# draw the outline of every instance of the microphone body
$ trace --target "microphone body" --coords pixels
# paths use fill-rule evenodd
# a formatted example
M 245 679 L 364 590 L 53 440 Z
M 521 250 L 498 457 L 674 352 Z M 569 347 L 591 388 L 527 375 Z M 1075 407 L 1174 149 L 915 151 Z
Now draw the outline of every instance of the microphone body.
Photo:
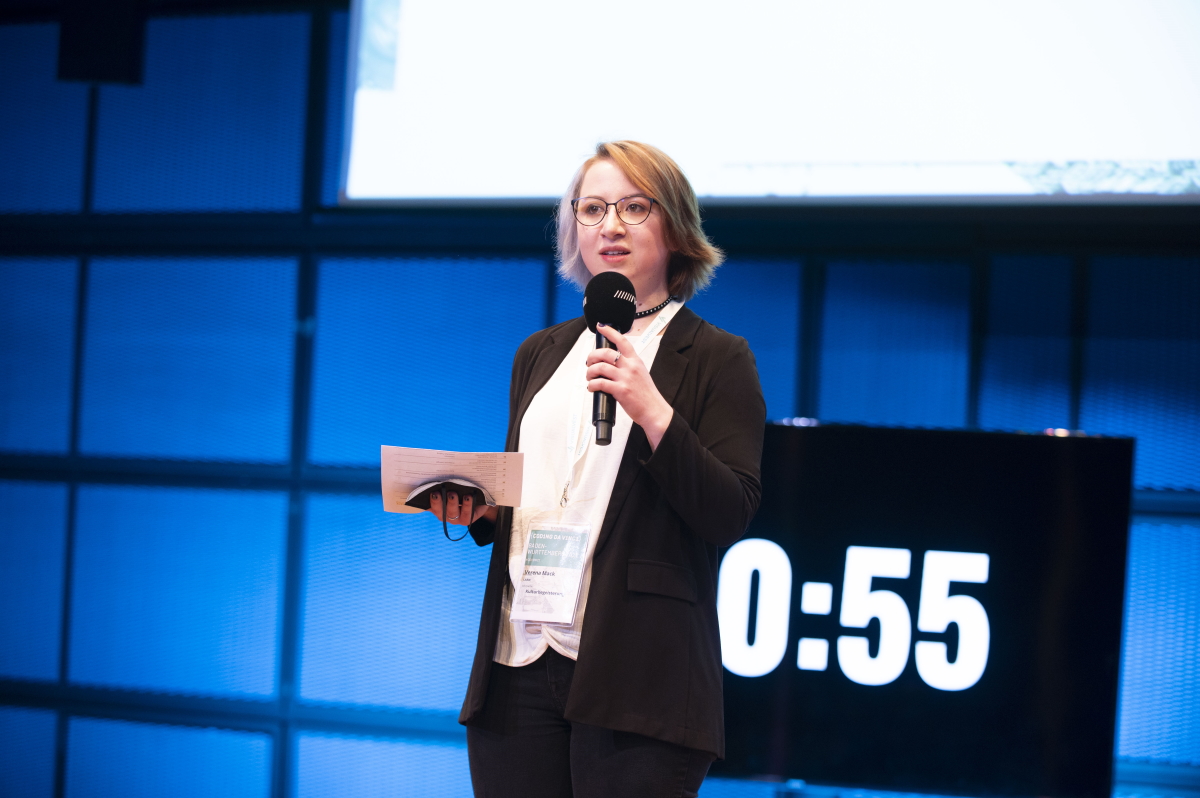
M 624 334 L 630 330 L 636 314 L 636 298 L 632 282 L 625 276 L 615 271 L 607 271 L 594 276 L 585 288 L 583 308 L 588 328 L 596 334 L 596 348 L 616 349 L 615 345 L 598 332 L 597 324 L 601 323 L 610 326 Z M 593 423 L 595 427 L 597 445 L 605 446 L 611 443 L 617 403 L 610 394 L 598 391 L 593 393 Z
M 593 406 L 592 419 L 595 431 L 597 445 L 606 446 L 612 442 L 612 429 L 615 422 L 616 408 L 616 401 L 611 395 L 605 392 L 598 391 L 593 393 Z M 616 349 L 615 345 L 602 335 L 597 332 L 596 337 L 596 348 Z

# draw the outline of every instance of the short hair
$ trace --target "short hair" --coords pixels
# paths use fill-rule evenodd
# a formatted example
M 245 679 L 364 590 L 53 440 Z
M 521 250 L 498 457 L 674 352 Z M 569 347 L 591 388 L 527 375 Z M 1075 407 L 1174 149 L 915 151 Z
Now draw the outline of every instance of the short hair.
M 613 162 L 637 188 L 656 200 L 655 204 L 661 211 L 665 242 L 671 253 L 668 269 L 668 291 L 686 301 L 708 285 L 716 269 L 724 261 L 724 253 L 710 242 L 703 232 L 698 201 L 692 187 L 677 164 L 661 150 L 640 142 L 624 140 L 597 144 L 595 154 L 580 167 L 559 203 L 557 214 L 557 250 L 559 275 L 584 288 L 591 276 L 582 259 L 571 201 L 578 197 L 585 174 L 591 166 L 604 159 Z

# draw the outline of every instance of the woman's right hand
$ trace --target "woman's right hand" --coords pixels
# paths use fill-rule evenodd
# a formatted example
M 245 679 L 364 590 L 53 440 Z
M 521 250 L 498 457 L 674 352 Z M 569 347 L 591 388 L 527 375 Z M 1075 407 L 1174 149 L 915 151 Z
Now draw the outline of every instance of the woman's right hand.
M 450 514 L 445 517 L 446 524 L 468 526 L 481 518 L 486 518 L 494 523 L 496 519 L 497 508 L 486 504 L 475 507 L 472 495 L 467 495 L 460 500 L 459 494 L 454 491 L 447 491 L 447 506 Z M 440 491 L 430 495 L 430 511 L 441 521 L 446 509 L 442 507 Z

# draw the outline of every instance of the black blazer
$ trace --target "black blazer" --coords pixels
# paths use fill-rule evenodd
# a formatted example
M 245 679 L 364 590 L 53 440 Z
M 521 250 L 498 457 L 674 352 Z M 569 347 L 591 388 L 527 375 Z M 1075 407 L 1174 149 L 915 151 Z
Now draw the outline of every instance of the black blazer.
M 595 548 L 586 617 L 565 717 L 572 721 L 649 736 L 724 756 L 724 742 L 721 652 L 716 607 L 718 547 L 731 545 L 743 535 L 759 505 L 761 453 L 765 426 L 765 406 L 752 353 L 745 340 L 714 327 L 684 307 L 666 328 L 650 373 L 658 389 L 676 412 L 657 449 L 652 451 L 642 428 L 632 427 Z M 502 592 L 507 584 L 511 509 L 501 507 L 496 522 L 478 521 L 469 528 L 478 545 L 493 544 L 476 652 L 460 723 L 488 727 L 484 706 L 500 620 Z M 514 357 L 506 450 L 516 452 L 522 418 L 535 394 L 545 385 L 585 328 L 581 317 L 535 333 L 525 340 Z

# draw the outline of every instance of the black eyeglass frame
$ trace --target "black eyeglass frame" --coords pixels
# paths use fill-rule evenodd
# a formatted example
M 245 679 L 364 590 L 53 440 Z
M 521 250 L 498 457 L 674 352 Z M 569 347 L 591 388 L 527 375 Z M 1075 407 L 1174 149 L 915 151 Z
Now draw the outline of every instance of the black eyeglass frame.
M 646 222 L 658 200 L 639 194 L 623 197 L 614 202 L 606 202 L 602 198 L 589 196 L 579 197 L 571 200 L 572 212 L 578 223 L 584 226 L 595 226 L 602 224 L 607 215 L 608 207 L 613 207 L 620 221 L 626 224 L 637 225 Z M 635 198 L 645 200 L 650 204 L 645 218 L 638 222 L 631 222 L 625 219 L 618 206 L 621 202 Z M 598 221 L 590 224 L 581 220 L 578 215 L 577 204 L 584 199 L 591 199 L 606 205 L 604 213 Z

